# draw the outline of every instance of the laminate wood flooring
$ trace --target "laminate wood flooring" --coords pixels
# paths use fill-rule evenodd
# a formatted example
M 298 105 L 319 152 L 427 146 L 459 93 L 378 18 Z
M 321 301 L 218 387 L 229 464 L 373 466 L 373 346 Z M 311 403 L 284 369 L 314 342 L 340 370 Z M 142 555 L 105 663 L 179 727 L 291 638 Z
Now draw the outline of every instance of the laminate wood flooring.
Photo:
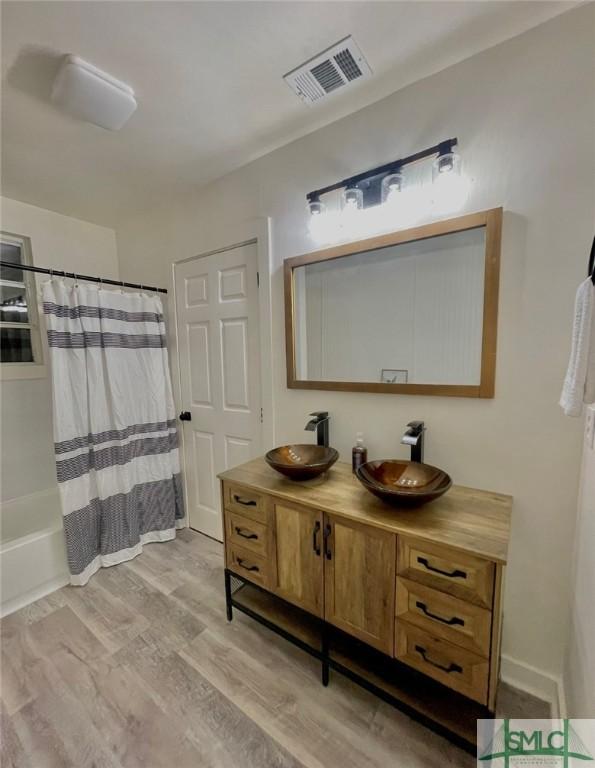
M 231 624 L 225 618 L 222 545 L 189 530 L 182 530 L 174 542 L 147 545 L 142 555 L 127 563 L 99 571 L 84 588 L 66 587 L 1 620 L 1 697 L 2 768 L 344 768 L 473 768 L 475 759 L 338 674 L 331 672 L 331 685 L 325 689 L 319 683 L 319 662 L 236 610 Z M 512 716 L 548 716 L 548 704 L 502 685 L 500 693 L 501 711 Z

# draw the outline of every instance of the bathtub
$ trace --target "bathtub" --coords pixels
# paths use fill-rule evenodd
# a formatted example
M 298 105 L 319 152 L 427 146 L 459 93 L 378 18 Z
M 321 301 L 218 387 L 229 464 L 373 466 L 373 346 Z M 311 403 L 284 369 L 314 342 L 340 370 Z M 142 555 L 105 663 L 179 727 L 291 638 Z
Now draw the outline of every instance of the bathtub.
M 4 616 L 15 611 L 69 583 L 69 578 L 58 488 L 56 488 L 6 501 L 0 505 L 0 615 Z

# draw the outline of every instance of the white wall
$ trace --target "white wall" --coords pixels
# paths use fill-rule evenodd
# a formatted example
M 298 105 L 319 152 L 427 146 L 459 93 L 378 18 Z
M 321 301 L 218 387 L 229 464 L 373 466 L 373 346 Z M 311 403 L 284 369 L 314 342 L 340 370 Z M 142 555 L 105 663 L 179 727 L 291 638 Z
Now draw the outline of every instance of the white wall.
M 45 378 L 1 382 L 0 405 L 2 455 L 1 474 L 1 500 L 12 499 L 56 486 L 51 411 L 51 392 L 48 368 Z M 0 221 L 2 230 L 31 237 L 33 264 L 110 278 L 118 278 L 118 264 L 115 234 L 113 230 L 3 197 L 0 201 Z
M 592 38 L 595 6 L 591 4 L 569 12 L 529 32 L 400 91 L 390 97 L 264 157 L 191 195 L 164 202 L 163 206 L 122 224 L 117 231 L 122 277 L 167 284 L 171 279 L 171 262 L 231 243 L 240 222 L 259 216 L 273 216 L 273 334 L 277 443 L 307 438 L 303 431 L 307 413 L 321 408 L 332 412 L 331 440 L 347 461 L 357 431 L 364 431 L 371 456 L 406 456 L 407 449 L 398 443 L 406 422 L 419 417 L 428 423 L 426 461 L 445 468 L 457 483 L 513 494 L 515 503 L 505 604 L 504 653 L 556 677 L 561 673 L 569 600 L 570 566 L 580 461 L 581 423 L 563 416 L 557 404 L 568 356 L 572 309 L 577 283 L 584 278 L 593 228 L 595 190 L 593 120 L 595 115 Z M 466 170 L 474 180 L 466 209 L 471 212 L 501 205 L 505 208 L 503 240 L 496 398 L 483 400 L 287 390 L 285 385 L 283 323 L 282 260 L 315 249 L 308 235 L 304 196 L 307 191 L 451 137 L 458 136 Z
M 572 594 L 569 641 L 567 650 L 564 683 L 568 716 L 580 718 L 595 718 L 595 603 L 592 598 L 595 584 L 595 441 L 595 405 L 589 408 L 588 422 L 584 442 L 581 490 L 579 497 L 578 514 L 573 561 L 574 571 L 572 582 Z

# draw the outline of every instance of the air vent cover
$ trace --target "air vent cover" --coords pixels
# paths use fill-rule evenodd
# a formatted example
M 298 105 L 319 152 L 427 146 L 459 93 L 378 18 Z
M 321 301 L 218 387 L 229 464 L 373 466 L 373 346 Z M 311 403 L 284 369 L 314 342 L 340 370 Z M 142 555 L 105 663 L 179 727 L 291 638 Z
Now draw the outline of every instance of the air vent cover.
M 283 78 L 297 95 L 307 104 L 312 104 L 357 81 L 372 76 L 371 69 L 363 54 L 350 35 L 287 74 Z

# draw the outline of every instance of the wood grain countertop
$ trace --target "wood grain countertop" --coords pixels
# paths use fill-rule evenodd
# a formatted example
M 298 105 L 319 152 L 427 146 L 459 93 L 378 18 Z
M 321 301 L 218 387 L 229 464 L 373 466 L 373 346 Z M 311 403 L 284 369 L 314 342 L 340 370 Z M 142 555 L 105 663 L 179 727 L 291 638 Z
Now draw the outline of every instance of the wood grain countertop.
M 378 527 L 389 531 L 443 544 L 504 564 L 506 564 L 511 522 L 512 496 L 459 486 L 454 486 L 443 496 L 423 506 L 411 508 L 392 507 L 369 493 L 353 475 L 349 464 L 337 462 L 326 475 L 311 481 L 297 482 L 287 479 L 268 466 L 262 456 L 218 475 L 221 480 L 273 495 L 277 498 Z

